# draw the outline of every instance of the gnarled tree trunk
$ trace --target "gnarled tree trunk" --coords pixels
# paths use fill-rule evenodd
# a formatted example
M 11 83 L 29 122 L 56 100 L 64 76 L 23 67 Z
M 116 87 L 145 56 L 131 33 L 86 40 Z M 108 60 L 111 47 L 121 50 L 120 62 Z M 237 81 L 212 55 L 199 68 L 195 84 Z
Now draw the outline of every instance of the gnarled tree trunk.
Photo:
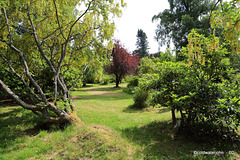
M 43 118 L 49 120 L 49 122 L 53 123 L 62 124 L 66 123 L 82 125 L 83 123 L 77 115 L 76 112 L 76 108 L 74 104 L 72 99 L 69 99 L 67 103 L 71 109 L 71 112 L 65 108 L 65 110 L 62 109 L 58 107 L 52 103 L 48 101 L 46 101 L 46 105 L 30 105 L 21 100 L 18 95 L 17 95 L 13 92 L 6 86 L 2 80 L 0 80 L 0 84 L 2 89 L 6 92 L 21 106 L 26 109 L 30 110 L 34 113 L 38 115 L 42 115 Z M 50 116 L 49 111 L 53 111 L 55 114 L 55 116 Z

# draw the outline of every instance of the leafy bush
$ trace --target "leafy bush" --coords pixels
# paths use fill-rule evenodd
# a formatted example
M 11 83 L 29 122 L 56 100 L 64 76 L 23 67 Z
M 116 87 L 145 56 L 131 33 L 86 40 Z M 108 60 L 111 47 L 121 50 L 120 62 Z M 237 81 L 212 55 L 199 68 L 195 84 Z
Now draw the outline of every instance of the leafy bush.
M 135 76 L 128 76 L 126 79 L 126 80 L 128 83 L 127 88 L 123 89 L 124 92 L 128 94 L 134 94 L 134 88 L 138 86 L 139 77 Z
M 153 59 L 146 57 L 145 57 L 141 59 L 140 64 L 139 71 L 140 75 L 145 74 L 151 74 L 155 73 L 155 65 L 156 65 L 153 60 Z
M 139 78 L 138 83 L 138 87 L 135 87 L 134 92 L 134 102 L 133 107 L 135 108 L 142 109 L 148 107 L 150 105 L 149 100 L 150 91 L 149 89 L 149 85 L 158 78 L 158 75 L 156 74 L 144 74 L 142 78 Z
M 127 86 L 128 88 L 133 87 L 139 86 L 138 85 L 138 83 L 139 77 L 135 76 L 131 76 L 129 80 L 128 81 L 128 85 Z
M 101 81 L 102 86 L 103 85 L 107 85 L 107 84 L 115 82 L 114 76 L 112 75 L 103 74 Z
M 235 76 L 233 69 L 230 66 L 229 60 L 225 57 L 228 55 L 227 49 L 223 46 L 218 47 L 219 40 L 213 35 L 209 37 L 205 38 L 204 36 L 200 35 L 193 31 L 189 36 L 192 42 L 191 38 L 194 39 L 195 43 L 200 43 L 199 47 L 191 47 L 194 46 L 198 46 L 192 43 L 188 45 L 189 63 L 189 70 L 188 74 L 180 87 L 183 94 L 179 99 L 175 99 L 181 107 L 175 108 L 181 111 L 185 111 L 185 115 L 181 117 L 185 125 L 189 125 L 193 123 L 200 123 L 205 124 L 211 126 L 215 126 L 221 131 L 224 129 L 231 131 L 237 130 L 237 128 L 240 124 L 240 105 L 239 101 L 240 93 L 240 87 L 238 81 L 238 76 Z M 196 53 L 195 49 L 199 51 L 197 55 L 193 55 L 194 51 Z M 204 46 L 213 46 L 210 48 L 204 47 Z M 201 53 L 199 50 L 202 50 L 202 56 Z
M 16 78 L 14 74 L 11 72 L 10 72 L 8 68 L 4 68 L 6 69 L 0 70 L 1 80 L 5 82 L 5 84 L 9 86 L 9 88 L 11 88 L 13 92 L 15 92 L 20 98 L 24 98 L 28 97 L 28 93 L 27 89 L 25 89 L 23 84 L 20 80 Z M 5 99 L 10 98 L 9 95 L 0 88 L 0 97 L 1 97 L 0 99 Z
M 137 87 L 135 88 L 134 101 L 134 105 L 133 103 L 132 108 L 141 109 L 148 107 L 148 106 L 147 102 L 146 102 L 148 98 L 149 92 L 141 88 Z

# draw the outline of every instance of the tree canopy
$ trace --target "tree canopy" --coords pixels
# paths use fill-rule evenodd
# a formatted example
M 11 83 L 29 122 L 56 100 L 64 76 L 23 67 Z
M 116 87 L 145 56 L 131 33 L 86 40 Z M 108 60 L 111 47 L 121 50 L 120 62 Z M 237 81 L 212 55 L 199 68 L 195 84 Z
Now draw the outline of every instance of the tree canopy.
M 114 22 L 111 18 L 117 16 L 118 18 L 121 14 L 121 7 L 124 5 L 123 1 L 103 0 L 88 0 L 72 1 L 68 0 L 24 1 L 1 1 L 0 2 L 0 44 L 1 54 L 0 52 L 1 71 L 11 72 L 20 82 L 22 87 L 26 89 L 26 93 L 17 94 L 13 92 L 13 88 L 9 88 L 8 85 L 12 81 L 6 77 L 1 77 L 0 82 L 2 88 L 6 92 L 23 107 L 26 109 L 32 110 L 35 114 L 40 115 L 49 120 L 55 122 L 74 122 L 79 120 L 76 116 L 76 110 L 70 95 L 70 88 L 80 79 L 92 59 L 96 59 L 107 58 L 106 53 L 112 46 L 111 39 L 115 29 Z M 77 77 L 70 86 L 66 84 L 65 79 L 68 74 L 72 74 Z M 28 95 L 31 99 L 27 101 L 22 97 L 22 94 Z M 43 87 L 47 85 L 50 90 L 50 94 Z M 109 45 L 104 45 L 104 42 L 108 42 Z M 14 87 L 20 87 L 17 83 Z M 60 102 L 61 98 L 64 103 Z
M 210 15 L 213 10 L 217 8 L 217 5 L 219 1 L 215 0 L 168 0 L 171 9 L 166 9 L 158 14 L 153 16 L 152 20 L 155 21 L 161 20 L 157 27 L 156 32 L 156 40 L 159 42 L 160 46 L 165 45 L 169 46 L 171 40 L 176 48 L 177 52 L 181 50 L 181 48 L 186 46 L 188 43 L 187 37 L 189 33 L 190 33 L 192 29 L 196 29 L 200 34 L 209 35 L 210 31 Z
M 106 66 L 106 71 L 110 74 L 114 74 L 116 79 L 116 87 L 118 87 L 122 79 L 127 75 L 134 73 L 138 68 L 139 61 L 139 57 L 136 55 L 132 55 L 129 53 L 127 51 L 120 42 L 119 40 L 116 40 L 114 44 L 114 47 L 112 51 L 112 61 L 110 65 Z
M 137 36 L 136 35 L 137 39 L 136 45 L 137 47 L 138 48 L 134 51 L 132 52 L 135 54 L 137 53 L 138 54 L 140 58 L 145 57 L 149 55 L 148 51 L 149 47 L 148 45 L 147 36 L 145 32 L 141 29 L 138 29 Z

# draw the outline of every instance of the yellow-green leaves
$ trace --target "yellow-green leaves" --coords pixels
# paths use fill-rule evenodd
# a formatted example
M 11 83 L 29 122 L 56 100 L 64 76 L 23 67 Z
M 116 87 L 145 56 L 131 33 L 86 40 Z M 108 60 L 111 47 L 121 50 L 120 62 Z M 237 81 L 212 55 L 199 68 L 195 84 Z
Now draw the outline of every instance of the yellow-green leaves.
M 207 56 L 215 53 L 219 48 L 219 39 L 213 35 L 207 38 L 202 35 L 198 34 L 195 30 L 191 30 L 193 31 L 188 35 L 188 39 L 189 43 L 187 47 L 188 56 L 189 60 L 188 65 L 191 66 L 194 60 L 196 60 L 200 63 L 205 64 Z
M 211 21 L 211 27 L 214 29 L 221 28 L 223 31 L 223 35 L 226 41 L 230 44 L 232 51 L 232 55 L 235 53 L 239 53 L 240 47 L 239 43 L 240 33 L 240 9 L 238 5 L 238 4 L 240 1 L 238 0 L 232 0 L 231 2 L 227 2 L 223 3 L 222 8 L 221 10 L 216 11 L 212 14 Z

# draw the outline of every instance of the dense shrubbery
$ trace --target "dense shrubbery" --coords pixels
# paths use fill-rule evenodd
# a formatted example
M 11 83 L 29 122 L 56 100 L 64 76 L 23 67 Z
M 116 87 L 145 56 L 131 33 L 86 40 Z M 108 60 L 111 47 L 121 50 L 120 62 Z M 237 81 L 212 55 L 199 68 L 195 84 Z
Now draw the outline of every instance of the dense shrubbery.
M 145 74 L 143 77 L 138 79 L 138 87 L 137 85 L 134 89 L 134 102 L 133 107 L 139 109 L 145 108 L 149 106 L 150 105 L 149 96 L 151 93 L 151 91 L 148 86 L 155 81 L 158 77 L 158 75 L 156 74 Z
M 12 90 L 15 93 L 21 98 L 25 99 L 27 98 L 31 98 L 31 95 L 29 95 L 29 91 L 24 85 L 22 81 L 15 77 L 17 76 L 8 70 L 10 69 L 6 67 L 2 70 L 0 70 L 0 73 L 1 77 L 5 82 Z M 47 97 L 53 94 L 53 75 L 48 71 L 48 67 L 44 69 L 40 70 L 40 72 L 34 75 L 33 76 L 41 87 L 44 92 L 45 92 Z M 0 90 L 0 97 L 3 99 L 10 98 L 8 94 L 2 90 Z M 26 81 L 30 88 L 33 88 L 33 85 L 28 81 Z M 24 78 L 24 75 L 23 76 Z
M 0 70 L 0 73 L 2 80 L 6 81 L 6 83 L 9 87 L 13 88 L 12 90 L 18 95 L 22 98 L 26 98 L 27 96 L 27 91 L 24 87 L 21 81 L 15 78 L 14 74 L 11 72 L 10 72 L 8 68 L 4 68 L 6 69 Z M 8 94 L 1 89 L 0 90 L 0 99 L 5 99 L 10 98 Z
M 196 124 L 206 124 L 206 126 L 214 126 L 216 131 L 235 131 L 240 124 L 240 90 L 239 75 L 233 70 L 229 58 L 225 55 L 228 55 L 227 49 L 222 46 L 217 48 L 218 39 L 212 35 L 211 37 L 206 38 L 193 31 L 188 37 L 194 37 L 195 41 L 190 47 L 182 50 L 182 53 L 189 54 L 189 64 L 181 62 L 160 62 L 153 59 L 144 58 L 140 66 L 140 73 L 138 81 L 138 85 L 135 89 L 134 102 L 133 107 L 141 109 L 151 105 L 152 106 L 171 107 L 173 124 L 177 121 L 175 114 L 176 111 L 179 111 L 181 116 L 181 128 L 187 128 L 191 125 Z M 201 43 L 196 40 L 201 39 L 202 46 L 201 44 L 194 48 L 194 43 Z M 216 46 L 208 49 L 206 45 Z M 201 53 L 199 50 L 199 46 L 203 48 Z M 130 81 L 129 86 L 133 83 L 135 81 Z M 198 52 L 193 50 L 198 50 Z

